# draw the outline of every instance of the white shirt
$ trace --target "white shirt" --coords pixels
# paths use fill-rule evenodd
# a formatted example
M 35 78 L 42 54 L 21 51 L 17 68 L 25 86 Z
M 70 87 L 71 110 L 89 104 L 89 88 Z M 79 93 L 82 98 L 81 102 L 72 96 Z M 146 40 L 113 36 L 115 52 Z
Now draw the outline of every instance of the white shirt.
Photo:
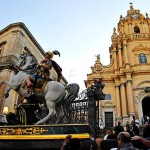
M 139 120 L 137 119 L 135 119 L 135 124 L 139 129 Z
M 104 137 L 104 140 L 107 140 L 108 135 L 107 133 Z

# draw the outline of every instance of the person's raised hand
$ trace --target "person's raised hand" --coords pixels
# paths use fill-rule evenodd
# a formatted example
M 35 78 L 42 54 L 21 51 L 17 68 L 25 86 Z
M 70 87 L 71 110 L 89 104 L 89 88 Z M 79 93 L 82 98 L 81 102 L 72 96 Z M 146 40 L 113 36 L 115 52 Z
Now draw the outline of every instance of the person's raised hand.
M 72 135 L 67 135 L 64 141 L 64 145 L 65 143 L 67 145 L 70 141 L 72 137 Z

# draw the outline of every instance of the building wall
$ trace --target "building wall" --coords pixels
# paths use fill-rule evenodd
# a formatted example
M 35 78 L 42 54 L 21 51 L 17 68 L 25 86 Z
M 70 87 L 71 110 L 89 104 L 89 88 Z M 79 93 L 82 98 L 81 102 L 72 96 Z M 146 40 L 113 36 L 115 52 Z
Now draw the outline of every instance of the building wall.
M 141 121 L 143 114 L 142 106 L 142 102 L 145 97 L 149 97 L 149 92 L 145 92 L 145 88 L 150 86 L 150 78 L 149 80 L 150 72 L 150 20 L 147 13 L 146 17 L 138 10 L 133 8 L 132 4 L 131 4 L 126 16 L 124 18 L 121 14 L 118 25 L 118 29 L 114 28 L 113 33 L 111 37 L 112 43 L 110 47 L 110 52 L 109 50 L 111 60 L 110 65 L 106 66 L 102 65 L 100 61 L 100 55 L 97 55 L 97 59 L 92 69 L 92 73 L 88 74 L 85 83 L 86 87 L 90 87 L 94 83 L 94 79 L 100 79 L 105 86 L 103 90 L 105 94 L 111 94 L 111 100 L 104 100 L 100 102 L 100 115 L 105 125 L 105 112 L 113 111 L 113 120 L 114 126 L 117 120 L 121 120 L 123 125 L 124 125 L 131 120 L 132 116 L 135 115 Z M 147 61 L 146 63 L 139 62 L 139 54 L 145 54 Z
M 7 42 L 1 46 L 2 48 L 0 53 L 1 61 L 0 59 L 0 64 L 6 64 L 6 65 L 12 61 L 11 58 L 14 57 L 16 62 L 17 62 L 17 57 L 18 59 L 20 55 L 23 51 L 26 46 L 37 59 L 39 61 L 41 61 L 44 57 L 44 51 L 37 42 L 34 38 L 30 32 L 23 23 L 13 23 L 15 24 L 11 24 L 5 28 L 0 31 L 0 43 L 2 43 L 5 41 Z M 17 98 L 18 98 L 16 93 L 15 92 L 11 90 L 10 92 L 10 96 L 7 98 L 4 97 L 4 93 L 5 93 L 7 88 L 9 88 L 5 85 L 2 85 L 2 86 L 0 90 L 0 103 L 1 105 L 0 109 L 1 113 L 3 112 L 3 108 L 6 107 L 8 107 L 8 111 L 14 111 L 14 105 L 16 102 Z M 15 73 L 13 70 L 9 69 L 2 69 L 0 72 L 0 81 L 5 80 L 3 79 L 10 81 L 12 77 Z
M 6 66 L 11 63 L 13 63 L 14 66 L 17 61 L 21 53 L 27 49 L 35 56 L 39 63 L 44 58 L 45 52 L 24 24 L 20 22 L 17 23 L 11 24 L 9 25 L 5 28 L 0 31 L 0 81 L 5 80 L 11 81 L 11 79 L 15 73 L 13 69 L 5 67 L 5 68 L 1 66 Z M 18 98 L 17 94 L 13 91 L 10 91 L 10 96 L 7 98 L 4 97 L 4 93 L 5 93 L 8 87 L 6 85 L 2 85 L 2 86 L 0 89 L 0 112 L 3 113 L 3 109 L 4 107 L 8 107 L 8 111 L 11 112 L 15 111 L 14 110 L 14 105 L 18 99 Z M 51 73 L 52 78 L 55 80 L 57 80 L 57 74 L 53 67 Z M 66 81 L 64 77 L 63 80 L 61 82 L 66 85 Z

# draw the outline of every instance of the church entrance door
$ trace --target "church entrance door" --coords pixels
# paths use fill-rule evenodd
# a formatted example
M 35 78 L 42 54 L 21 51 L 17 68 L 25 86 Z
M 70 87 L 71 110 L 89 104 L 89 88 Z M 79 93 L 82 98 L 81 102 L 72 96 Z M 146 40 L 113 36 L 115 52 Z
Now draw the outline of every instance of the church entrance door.
M 105 127 L 113 127 L 113 112 L 105 112 Z
M 150 104 L 150 97 L 145 97 L 147 98 L 144 98 L 142 102 L 143 116 L 150 116 L 150 106 L 149 108 Z

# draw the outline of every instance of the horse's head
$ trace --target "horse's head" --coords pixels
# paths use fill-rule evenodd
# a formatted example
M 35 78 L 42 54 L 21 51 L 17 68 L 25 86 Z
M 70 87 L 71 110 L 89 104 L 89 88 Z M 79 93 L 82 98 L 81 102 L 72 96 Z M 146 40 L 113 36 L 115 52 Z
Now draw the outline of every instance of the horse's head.
M 24 51 L 20 56 L 18 61 L 16 65 L 17 68 L 19 68 L 23 66 L 24 64 L 25 66 L 25 59 L 26 55 L 25 57 L 26 53 Z
M 24 52 L 20 55 L 18 63 L 16 64 L 16 68 L 17 67 L 21 70 L 27 71 L 33 69 L 37 64 L 37 60 L 36 59 L 31 53 L 27 52 Z

